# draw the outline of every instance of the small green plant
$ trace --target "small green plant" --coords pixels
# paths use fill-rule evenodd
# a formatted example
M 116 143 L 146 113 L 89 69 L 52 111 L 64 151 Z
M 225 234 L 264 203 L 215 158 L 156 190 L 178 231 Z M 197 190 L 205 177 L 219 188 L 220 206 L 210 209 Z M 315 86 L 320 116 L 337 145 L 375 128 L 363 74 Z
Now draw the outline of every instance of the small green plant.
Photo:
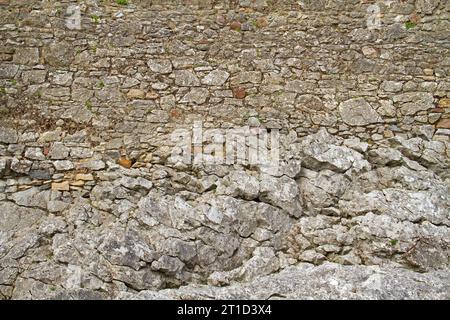
M 16 79 L 12 79 L 11 82 L 12 85 L 16 85 L 17 84 L 17 80 Z
M 128 1 L 126 0 L 116 0 L 116 3 L 119 5 L 128 5 Z
M 259 115 L 256 115 L 255 117 L 260 123 L 263 122 L 263 118 Z
M 50 291 L 56 291 L 56 288 L 52 286 L 51 288 L 50 286 Z
M 255 20 L 253 20 L 249 23 L 256 29 L 258 28 L 258 22 Z
M 98 24 L 100 21 L 100 17 L 98 15 L 94 14 L 92 14 L 91 17 L 92 22 L 96 24 Z
M 0 95 L 2 95 L 6 94 L 6 89 L 4 87 L 0 87 Z
M 85 106 L 87 110 L 88 109 L 90 111 L 92 111 L 92 105 L 90 101 L 89 100 L 85 102 Z
M 398 240 L 396 239 L 391 239 L 389 242 L 389 243 L 391 246 L 395 246 L 398 242 Z
M 0 106 L 0 115 L 5 115 L 9 114 L 10 110 L 7 108 L 3 106 Z
M 100 81 L 97 85 L 97 87 L 101 89 L 105 87 L 105 83 L 101 80 Z
M 96 46 L 92 46 L 91 49 L 90 49 L 93 54 L 96 54 L 97 50 L 97 47 Z
M 417 25 L 411 21 L 407 21 L 405 24 L 406 31 L 407 30 L 408 30 L 413 28 Z

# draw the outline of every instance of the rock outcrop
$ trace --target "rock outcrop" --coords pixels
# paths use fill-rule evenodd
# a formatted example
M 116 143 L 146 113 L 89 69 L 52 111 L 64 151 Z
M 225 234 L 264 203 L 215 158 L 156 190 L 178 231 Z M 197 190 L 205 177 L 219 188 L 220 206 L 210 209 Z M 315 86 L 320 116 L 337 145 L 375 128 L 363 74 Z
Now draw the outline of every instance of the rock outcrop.
M 297 299 L 450 299 L 450 231 L 449 189 L 450 119 L 448 4 L 444 1 L 402 1 L 381 5 L 383 24 L 375 28 L 367 22 L 369 3 L 300 1 L 202 1 L 192 6 L 168 1 L 131 1 L 126 5 L 96 1 L 55 2 L 0 0 L 0 287 L 0 299 L 204 299 L 208 298 Z M 233 141 L 230 151 L 249 148 L 242 158 L 221 161 L 224 129 L 245 139 Z M 278 150 L 278 162 L 253 161 L 251 150 L 270 158 L 251 136 L 271 137 L 268 151 Z M 194 145 L 189 164 L 178 157 L 184 150 L 172 138 L 176 131 Z M 196 122 L 203 120 L 204 140 L 196 140 Z M 207 149 L 215 152 L 199 157 Z

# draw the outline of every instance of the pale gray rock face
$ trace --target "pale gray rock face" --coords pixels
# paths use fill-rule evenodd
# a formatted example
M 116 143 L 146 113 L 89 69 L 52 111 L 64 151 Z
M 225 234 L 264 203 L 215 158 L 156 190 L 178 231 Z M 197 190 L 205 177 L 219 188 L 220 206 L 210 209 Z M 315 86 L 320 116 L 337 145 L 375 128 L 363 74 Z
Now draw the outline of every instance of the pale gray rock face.
M 4 127 L 0 127 L 0 143 L 5 143 L 7 144 L 16 143 L 18 139 L 18 136 L 16 131 L 10 128 Z
M 241 284 L 237 283 L 230 286 L 222 288 L 199 285 L 192 285 L 175 289 L 156 291 L 143 291 L 138 294 L 121 293 L 120 299 L 227 299 L 309 299 L 396 299 L 449 299 L 449 272 L 444 270 L 427 274 L 423 274 L 391 266 L 382 267 L 374 266 L 344 266 L 336 264 L 327 264 L 317 267 L 305 263 L 298 266 L 286 268 L 282 272 L 268 276 L 264 276 L 248 283 Z
M 227 80 L 229 77 L 229 73 L 225 71 L 221 70 L 214 70 L 202 79 L 202 83 L 207 85 L 214 86 L 220 86 L 224 84 Z
M 149 65 L 150 70 L 156 73 L 166 74 L 171 73 L 172 69 L 172 63 L 169 61 L 171 60 L 155 59 L 150 59 L 147 63 L 148 67 Z
M 449 299 L 450 233 L 449 198 L 450 176 L 450 86 L 448 68 L 448 1 L 419 0 L 382 6 L 381 26 L 373 26 L 368 1 L 315 1 L 276 1 L 276 13 L 269 0 L 242 0 L 223 6 L 217 1 L 201 1 L 199 6 L 167 1 L 129 1 L 129 5 L 118 7 L 115 1 L 82 1 L 80 28 L 70 30 L 61 19 L 69 1 L 0 0 L 2 46 L 0 50 L 0 299 L 89 299 L 220 298 Z M 213 146 L 209 128 L 222 133 L 243 129 L 233 147 L 246 147 L 245 158 L 237 156 L 234 163 L 199 163 L 199 153 Z M 201 120 L 204 144 L 193 141 L 193 124 Z M 194 162 L 171 160 L 182 152 Z M 218 143 L 215 156 L 229 151 Z M 172 133 L 180 134 L 186 144 L 182 147 Z
M 196 75 L 191 71 L 187 70 L 179 70 L 181 71 L 176 71 L 174 72 L 175 78 L 175 84 L 179 85 L 180 86 L 198 86 L 200 85 L 200 81 Z
M 207 89 L 201 88 L 194 88 L 184 96 L 179 102 L 186 103 L 203 104 L 208 98 L 209 92 Z
M 13 61 L 18 64 L 25 65 L 35 65 L 39 63 L 39 48 L 35 47 L 24 47 L 22 48 L 17 48 L 15 53 L 13 57 Z
M 365 99 L 361 98 L 354 98 L 341 103 L 339 106 L 339 111 L 343 121 L 347 124 L 353 126 L 361 126 L 379 122 L 383 122 L 379 115 Z
M 402 114 L 407 115 L 413 115 L 420 111 L 423 111 L 434 108 L 433 102 L 434 100 L 432 95 L 428 93 L 418 92 L 420 93 L 404 93 L 393 97 L 393 101 L 399 105 L 401 110 Z

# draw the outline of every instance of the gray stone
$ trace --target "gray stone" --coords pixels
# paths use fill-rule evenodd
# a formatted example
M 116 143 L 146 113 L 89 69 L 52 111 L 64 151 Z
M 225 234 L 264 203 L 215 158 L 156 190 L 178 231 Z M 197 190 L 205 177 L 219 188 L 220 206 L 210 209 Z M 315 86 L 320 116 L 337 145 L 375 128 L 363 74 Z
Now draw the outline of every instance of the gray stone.
M 18 141 L 18 136 L 17 132 L 13 129 L 2 126 L 0 126 L 0 143 L 4 143 L 8 144 L 15 143 Z
M 152 59 L 148 60 L 147 64 L 152 72 L 164 74 L 168 74 L 172 72 L 172 64 L 170 60 L 162 59 Z
M 42 153 L 42 149 L 40 148 L 27 148 L 25 151 L 25 157 L 32 160 L 45 160 L 46 158 L 44 154 Z
M 93 156 L 93 152 L 91 149 L 79 147 L 75 147 L 70 149 L 70 156 L 76 158 L 84 159 L 85 158 L 89 158 Z
M 422 13 L 429 14 L 427 15 L 434 13 L 432 12 L 436 9 L 440 2 L 439 0 L 416 0 L 415 5 L 417 10 Z
M 324 110 L 324 105 L 320 98 L 317 97 L 313 95 L 307 94 L 298 97 L 296 103 L 297 107 L 301 107 L 302 110 L 307 111 L 320 111 Z
M 30 84 L 37 84 L 45 82 L 46 78 L 47 72 L 46 70 L 31 70 L 29 71 L 24 71 L 22 74 L 22 78 L 25 83 Z
M 40 191 L 39 188 L 33 187 L 23 191 L 17 192 L 11 195 L 11 199 L 18 205 L 28 207 L 38 207 L 43 209 L 47 209 L 47 204 L 50 199 L 50 191 Z
M 381 86 L 382 89 L 388 92 L 397 92 L 401 91 L 403 84 L 402 82 L 390 81 L 384 81 Z
M 27 65 L 35 65 L 39 63 L 39 49 L 35 47 L 23 47 L 21 48 L 17 48 L 15 52 L 13 57 L 13 61 L 18 64 Z
M 175 257 L 171 257 L 166 255 L 155 261 L 151 264 L 152 269 L 166 273 L 170 274 L 174 274 L 179 272 L 183 269 L 184 265 L 184 263 L 179 259 Z
M 140 177 L 136 178 L 128 177 L 122 177 L 119 182 L 120 184 L 126 188 L 134 190 L 145 189 L 143 190 L 148 190 L 152 188 L 152 182 L 144 178 Z
M 300 191 L 297 184 L 293 179 L 283 176 L 279 179 L 268 175 L 262 175 L 260 185 L 260 199 L 270 204 L 285 210 L 294 217 L 298 217 L 302 215 L 302 205 L 300 197 Z
M 225 288 L 202 285 L 192 285 L 174 289 L 163 290 L 158 292 L 150 291 L 143 291 L 137 294 L 122 293 L 121 298 L 130 299 L 147 299 L 155 296 L 166 299 L 181 299 L 188 296 L 192 299 L 261 299 L 265 300 L 277 296 L 287 299 L 375 299 L 379 300 L 386 299 L 440 299 L 444 300 L 449 298 L 449 281 L 442 281 L 442 279 L 450 279 L 449 272 L 444 270 L 427 273 L 417 273 L 413 271 L 393 266 L 345 266 L 329 263 L 316 267 L 311 264 L 303 263 L 285 269 L 279 273 L 258 278 L 248 283 L 237 283 Z
M 222 180 L 219 184 L 216 190 L 217 194 L 222 194 L 246 199 L 251 200 L 257 198 L 259 194 L 259 182 L 257 178 L 251 175 L 244 171 L 233 171 Z
M 14 78 L 17 73 L 19 69 L 19 66 L 14 64 L 3 64 L 0 68 L 0 78 L 5 79 L 10 79 Z
M 198 86 L 200 85 L 200 81 L 196 75 L 191 71 L 187 70 L 177 70 L 174 72 L 175 80 L 175 84 L 181 86 Z
M 50 159 L 56 160 L 60 160 L 65 159 L 69 156 L 69 153 L 70 149 L 64 145 L 65 144 L 58 142 L 56 142 L 52 144 L 49 150 L 48 157 L 49 155 Z
M 410 92 L 406 93 L 403 93 L 399 95 L 394 96 L 393 99 L 394 103 L 400 104 L 400 109 L 403 115 L 413 115 L 420 111 L 423 111 L 434 108 L 433 101 L 433 95 L 429 93 L 417 92 Z
M 207 85 L 214 86 L 220 86 L 224 84 L 227 80 L 229 77 L 229 73 L 225 71 L 221 70 L 214 70 L 211 72 L 202 79 L 202 83 Z
M 56 170 L 61 171 L 65 171 L 70 170 L 74 168 L 74 164 L 71 161 L 67 160 L 60 160 L 52 162 L 54 165 Z
M 374 123 L 382 122 L 381 118 L 378 114 L 370 105 L 365 99 L 361 98 L 354 98 L 341 103 L 338 108 L 343 121 L 347 124 L 353 126 L 363 126 Z
M 71 84 L 73 79 L 73 74 L 72 72 L 60 71 L 59 72 L 55 72 L 52 76 L 52 80 L 51 80 L 54 84 L 63 86 L 67 86 Z
M 32 161 L 26 160 L 20 160 L 14 157 L 11 162 L 11 170 L 17 173 L 21 174 L 25 174 L 29 173 L 30 170 L 33 163 Z
M 234 84 L 255 83 L 253 84 L 261 83 L 262 77 L 262 73 L 259 71 L 245 71 L 239 73 L 235 76 L 231 78 L 231 83 Z
M 64 67 L 70 65 L 74 57 L 74 47 L 69 43 L 65 41 L 58 42 L 52 41 L 50 44 L 42 49 L 42 55 L 46 64 L 55 67 Z
M 194 88 L 184 96 L 183 97 L 180 101 L 182 103 L 188 103 L 203 104 L 207 100 L 209 95 L 209 91 L 207 89 L 203 88 Z
M 3 177 L 4 174 L 7 169 L 8 159 L 6 158 L 0 158 L 0 177 Z

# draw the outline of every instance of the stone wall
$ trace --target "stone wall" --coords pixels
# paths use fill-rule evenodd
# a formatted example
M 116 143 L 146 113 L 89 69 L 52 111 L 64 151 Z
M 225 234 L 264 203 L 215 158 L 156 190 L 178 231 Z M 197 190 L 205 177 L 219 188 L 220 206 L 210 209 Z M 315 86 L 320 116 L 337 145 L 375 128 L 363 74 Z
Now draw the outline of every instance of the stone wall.
M 400 267 L 436 275 L 438 282 L 448 276 L 450 235 L 449 206 L 450 69 L 449 2 L 445 0 L 387 1 L 327 0 L 133 1 L 120 5 L 112 0 L 56 1 L 0 0 L 0 298 L 115 298 L 145 290 L 158 290 L 192 284 L 219 286 L 251 281 L 303 263 L 348 265 Z M 174 143 L 169 138 L 176 129 L 189 128 L 200 119 L 205 128 L 261 127 L 280 131 L 280 171 L 276 174 L 267 173 L 259 166 L 246 163 L 231 165 L 189 165 L 169 162 Z M 449 287 L 443 286 L 437 297 L 449 297 Z

